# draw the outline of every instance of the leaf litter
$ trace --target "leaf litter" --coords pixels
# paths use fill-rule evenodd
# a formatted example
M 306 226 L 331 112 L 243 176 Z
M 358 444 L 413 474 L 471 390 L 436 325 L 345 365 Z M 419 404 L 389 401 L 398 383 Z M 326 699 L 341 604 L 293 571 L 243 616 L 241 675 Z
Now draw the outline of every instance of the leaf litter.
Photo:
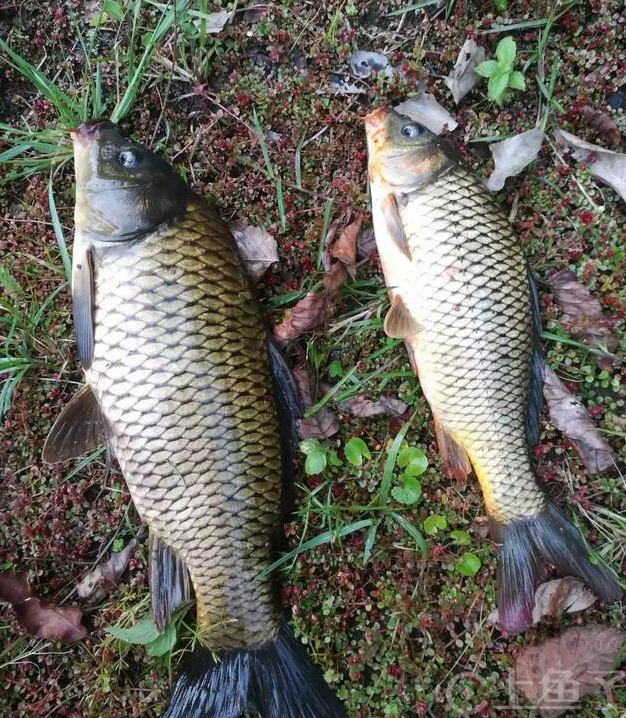
M 82 612 L 78 607 L 64 607 L 52 602 L 42 601 L 36 596 L 32 594 L 26 574 L 19 574 L 12 570 L 0 573 L 0 601 L 10 602 L 18 619 L 28 632 L 37 637 L 44 639 L 58 640 L 67 643 L 74 643 L 86 637 L 89 631 L 81 624 Z
M 552 424 L 569 438 L 588 471 L 592 474 L 598 474 L 616 465 L 617 457 L 612 448 L 601 438 L 596 427 L 586 409 L 569 391 L 554 371 L 549 366 L 545 366 L 543 392 L 548 407 L 550 420 Z
M 97 603 L 107 596 L 117 584 L 125 570 L 135 550 L 137 543 L 133 538 L 121 551 L 113 552 L 108 560 L 101 563 L 78 584 L 77 591 L 79 597 L 92 603 Z
M 485 184 L 490 191 L 498 191 L 502 189 L 507 178 L 516 176 L 537 158 L 542 145 L 545 134 L 541 129 L 535 128 L 489 145 L 495 164 L 495 168 Z
M 461 48 L 457 59 L 453 69 L 444 81 L 450 90 L 454 100 L 457 105 L 470 92 L 480 79 L 480 77 L 475 71 L 475 67 L 481 62 L 485 60 L 485 52 L 484 48 L 478 45 L 474 39 L 467 39 Z
M 572 704 L 577 704 L 585 695 L 594 695 L 607 690 L 616 677 L 622 679 L 622 672 L 612 670 L 626 638 L 626 633 L 613 627 L 597 624 L 570 628 L 560 635 L 535 646 L 527 646 L 520 648 L 515 665 L 515 689 L 534 705 L 539 707 L 539 714 L 545 718 L 553 718 L 567 712 Z
M 339 423 L 334 413 L 326 406 L 321 406 L 314 414 L 298 421 L 297 431 L 302 439 L 325 439 L 331 437 L 339 431 Z M 303 359 L 293 368 L 293 375 L 306 411 L 315 403 L 318 391 L 316 376 L 313 368 L 307 360 Z
M 238 251 L 247 273 L 255 284 L 258 283 L 269 267 L 279 260 L 277 244 L 276 240 L 265 228 L 249 225 L 244 222 L 235 222 L 230 226 Z
M 396 111 L 423 125 L 436 135 L 440 135 L 445 129 L 450 132 L 454 130 L 458 127 L 458 123 L 450 113 L 435 98 L 432 94 L 426 92 L 422 92 L 411 97 L 394 107 Z

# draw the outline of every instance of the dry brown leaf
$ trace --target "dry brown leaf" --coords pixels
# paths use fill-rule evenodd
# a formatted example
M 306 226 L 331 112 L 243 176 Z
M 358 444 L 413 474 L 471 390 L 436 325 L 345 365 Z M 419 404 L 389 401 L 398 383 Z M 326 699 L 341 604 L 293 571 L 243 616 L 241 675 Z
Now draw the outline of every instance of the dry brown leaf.
M 572 613 L 587 609 L 597 600 L 595 595 L 577 578 L 569 577 L 563 577 L 554 580 L 548 581 L 537 587 L 535 594 L 535 606 L 533 610 L 533 624 L 537 623 L 545 616 L 557 617 L 563 613 Z M 499 614 L 496 608 L 488 617 L 488 622 L 494 624 L 499 622 Z
M 595 109 L 586 105 L 581 110 L 581 115 L 585 122 L 603 138 L 610 147 L 616 146 L 620 143 L 621 135 L 619 128 L 611 115 L 603 111 Z
M 332 298 L 336 296 L 348 277 L 348 270 L 341 262 L 337 261 L 332 263 L 330 269 L 324 274 L 323 281 L 323 286 L 326 291 L 328 296 Z
M 100 564 L 81 581 L 77 587 L 77 592 L 80 597 L 93 603 L 97 603 L 105 597 L 116 586 L 118 581 L 125 570 L 128 563 L 136 547 L 136 540 L 132 539 L 120 552 L 113 552 L 108 560 Z
M 480 76 L 475 72 L 475 67 L 485 59 L 485 52 L 484 48 L 478 45 L 474 39 L 467 39 L 463 45 L 460 51 L 454 67 L 450 74 L 444 81 L 450 90 L 457 105 L 471 90 L 476 84 L 480 80 Z
M 555 426 L 569 438 L 583 462 L 588 471 L 593 474 L 597 474 L 615 465 L 617 457 L 609 445 L 601 438 L 586 409 L 567 389 L 556 374 L 549 366 L 545 366 L 545 371 L 543 391 L 549 411 L 550 421 Z
M 360 257 L 370 257 L 377 253 L 377 247 L 373 227 L 369 227 L 362 231 L 358 240 L 358 253 Z
M 612 334 L 607 321 L 603 315 L 601 305 L 585 286 L 580 283 L 574 273 L 564 268 L 547 279 L 548 283 L 563 314 L 563 321 L 569 323 L 571 332 L 575 337 L 587 339 L 592 346 L 601 347 L 612 353 L 617 349 L 617 340 Z
M 302 439 L 325 439 L 337 433 L 339 429 L 339 425 L 334 413 L 325 405 L 312 415 L 299 421 L 297 425 L 297 432 Z M 305 409 L 309 409 L 317 399 L 313 399 L 317 392 L 315 384 L 315 374 L 310 364 L 305 361 L 295 366 L 292 373 L 302 399 Z
M 281 323 L 273 328 L 274 337 L 279 343 L 283 344 L 294 339 L 326 322 L 332 315 L 332 308 L 329 303 L 326 293 L 310 293 L 297 302 L 293 309 L 287 311 Z
M 407 405 L 402 401 L 393 397 L 381 397 L 378 401 L 374 401 L 362 393 L 336 405 L 343 412 L 348 413 L 355 417 L 364 418 L 385 414 L 393 416 L 401 416 L 407 410 Z
M 592 176 L 611 187 L 619 194 L 622 199 L 626 200 L 626 155 L 589 143 L 574 135 L 563 130 L 557 130 L 555 134 L 556 139 L 567 146 L 571 150 L 572 156 L 576 161 L 588 163 L 588 168 Z
M 540 128 L 534 128 L 501 141 L 490 144 L 489 148 L 493 156 L 495 164 L 494 170 L 488 179 L 486 185 L 490 191 L 497 191 L 503 188 L 507 178 L 517 175 L 536 159 L 541 148 L 545 134 Z
M 553 718 L 566 712 L 579 703 L 583 696 L 597 694 L 609 687 L 613 671 L 613 663 L 626 638 L 626 633 L 609 626 L 590 625 L 569 629 L 559 636 L 535 646 L 522 647 L 517 657 L 515 667 L 515 689 L 528 700 L 546 718 Z
M 343 230 L 337 239 L 334 241 L 329 250 L 330 256 L 340 261 L 347 269 L 354 279 L 355 268 L 357 240 L 363 220 L 363 215 L 357 215 Z
M 259 281 L 270 265 L 279 260 L 276 239 L 263 228 L 249 225 L 244 222 L 235 222 L 230 226 L 239 254 L 247 273 L 255 284 Z
M 87 635 L 87 630 L 81 623 L 82 613 L 80 609 L 60 606 L 50 602 L 45 602 L 32 595 L 26 574 L 18 574 L 13 571 L 0 572 L 0 600 L 10 602 L 20 622 L 31 634 L 40 638 L 58 640 L 68 643 L 72 643 L 82 639 Z

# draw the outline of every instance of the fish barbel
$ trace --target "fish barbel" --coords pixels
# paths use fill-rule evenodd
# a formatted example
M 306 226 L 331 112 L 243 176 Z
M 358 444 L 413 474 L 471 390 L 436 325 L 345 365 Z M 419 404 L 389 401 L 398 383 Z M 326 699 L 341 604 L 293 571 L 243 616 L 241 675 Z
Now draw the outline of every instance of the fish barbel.
M 417 123 L 388 108 L 379 108 L 366 117 L 369 174 L 375 235 L 392 306 L 383 323 L 387 335 L 404 339 L 412 365 L 433 413 L 437 437 L 444 464 L 455 476 L 464 477 L 473 469 L 479 479 L 495 539 L 502 543 L 499 555 L 498 585 L 500 622 L 509 632 L 517 632 L 531 624 L 535 585 L 542 570 L 542 559 L 555 565 L 560 572 L 581 576 L 603 600 L 618 600 L 623 592 L 607 571 L 591 562 L 583 538 L 538 485 L 529 449 L 538 439 L 544 366 L 539 343 L 539 310 L 532 278 L 508 218 L 472 171 L 463 165 L 448 144 Z
M 181 669 L 165 717 L 173 718 L 236 718 L 249 706 L 268 718 L 343 718 L 343 710 L 282 618 L 275 576 L 262 573 L 272 563 L 281 526 L 281 441 L 271 382 L 266 331 L 261 310 L 243 270 L 230 231 L 218 215 L 179 178 L 169 165 L 145 148 L 125 137 L 114 123 L 95 119 L 73 131 L 77 189 L 72 283 L 73 311 L 79 353 L 87 384 L 72 400 L 54 425 L 43 452 L 48 463 L 78 456 L 107 440 L 117 458 L 137 510 L 150 529 L 150 589 L 155 623 L 161 631 L 175 610 L 195 594 L 198 628 L 203 641 Z

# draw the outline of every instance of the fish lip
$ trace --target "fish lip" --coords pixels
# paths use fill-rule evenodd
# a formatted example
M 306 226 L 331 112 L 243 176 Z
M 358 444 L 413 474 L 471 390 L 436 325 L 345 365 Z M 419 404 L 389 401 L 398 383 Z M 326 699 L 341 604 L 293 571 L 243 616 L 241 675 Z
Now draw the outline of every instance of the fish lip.
M 363 118 L 368 129 L 373 130 L 379 129 L 383 126 L 385 121 L 389 114 L 393 111 L 391 107 L 387 105 L 383 105 L 370 112 Z
M 105 118 L 95 118 L 84 122 L 77 127 L 70 130 L 73 142 L 82 148 L 99 138 L 100 130 L 104 124 L 111 124 L 109 120 Z

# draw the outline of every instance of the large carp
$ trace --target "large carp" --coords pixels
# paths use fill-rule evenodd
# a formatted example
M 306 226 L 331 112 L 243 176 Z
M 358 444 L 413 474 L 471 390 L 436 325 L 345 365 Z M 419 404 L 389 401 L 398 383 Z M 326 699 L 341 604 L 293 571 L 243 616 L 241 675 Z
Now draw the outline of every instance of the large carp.
M 72 280 L 73 312 L 79 354 L 87 382 L 56 421 L 44 449 L 44 459 L 50 463 L 81 455 L 107 440 L 118 460 L 138 512 L 150 529 L 150 586 L 155 625 L 162 630 L 175 610 L 195 594 L 200 643 L 181 669 L 165 717 L 170 718 L 236 718 L 247 708 L 267 718 L 343 718 L 346 714 L 283 619 L 274 576 L 262 573 L 273 561 L 281 524 L 281 442 L 268 359 L 267 334 L 260 308 L 243 270 L 230 232 L 219 216 L 178 177 L 168 164 L 122 134 L 114 123 L 95 119 L 73 131 L 76 178 L 75 237 Z
M 432 410 L 442 460 L 455 475 L 465 477 L 473 467 L 480 483 L 495 539 L 502 544 L 498 564 L 498 604 L 501 624 L 510 632 L 518 632 L 532 623 L 535 587 L 545 562 L 553 564 L 562 574 L 580 576 L 602 600 L 612 601 L 620 599 L 622 590 L 607 570 L 592 562 L 581 535 L 538 485 L 529 450 L 538 439 L 544 366 L 539 345 L 539 310 L 533 285 L 521 249 L 506 216 L 472 171 L 460 162 L 449 145 L 417 123 L 388 108 L 379 108 L 366 117 L 370 179 L 375 236 L 392 305 L 383 325 L 388 335 L 404 339 L 415 371 Z

